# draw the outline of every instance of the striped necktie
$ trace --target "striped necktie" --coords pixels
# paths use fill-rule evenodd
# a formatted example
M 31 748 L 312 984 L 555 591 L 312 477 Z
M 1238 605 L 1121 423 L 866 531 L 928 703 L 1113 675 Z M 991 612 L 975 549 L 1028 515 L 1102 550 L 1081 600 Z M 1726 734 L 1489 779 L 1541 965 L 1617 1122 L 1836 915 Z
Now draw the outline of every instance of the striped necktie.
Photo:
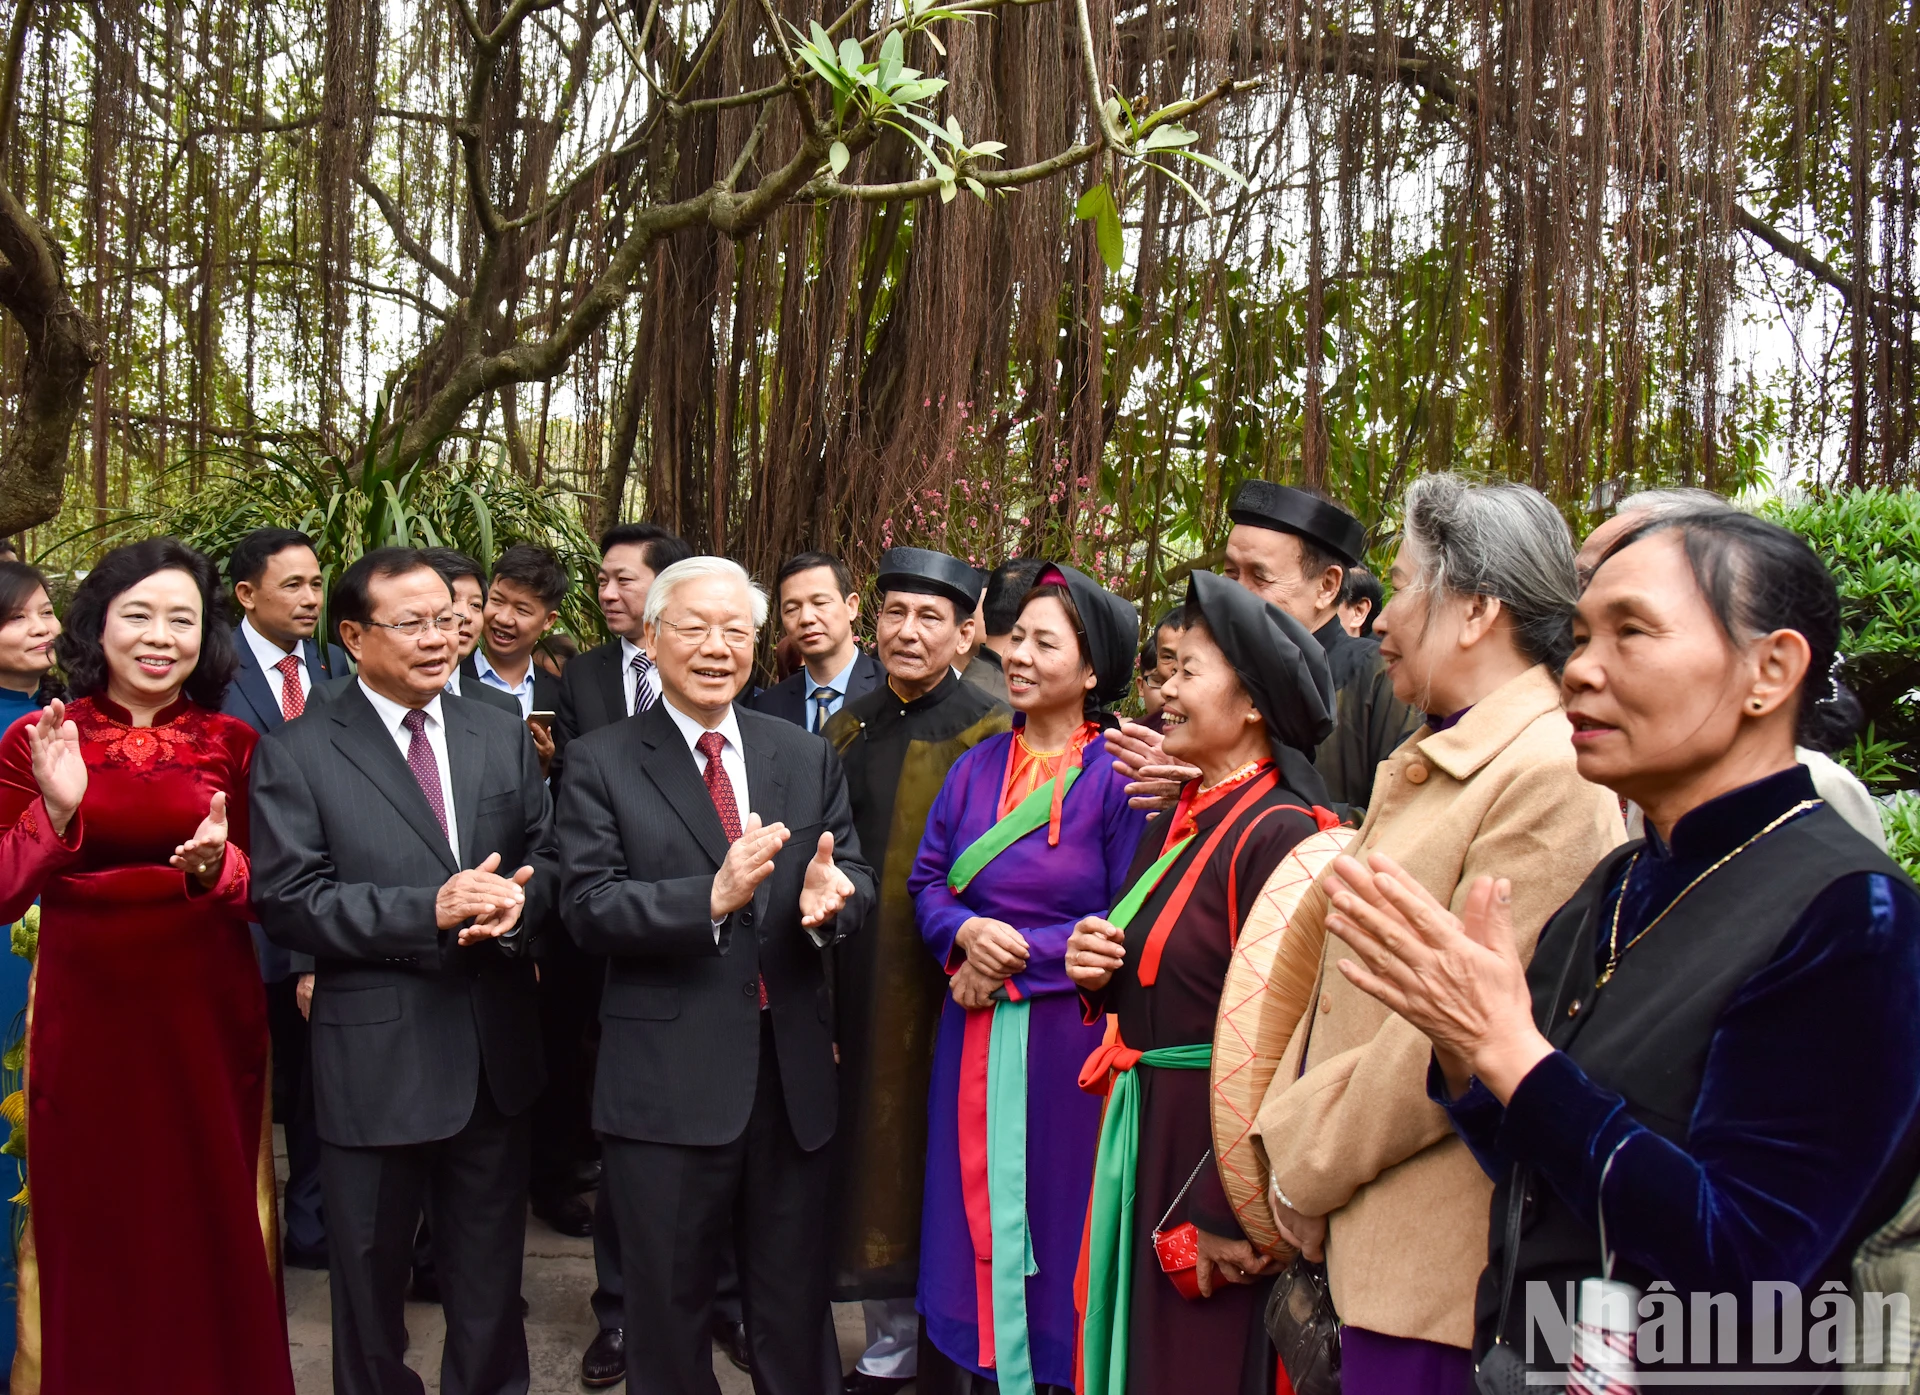
M 649 710 L 657 700 L 657 696 L 646 679 L 653 666 L 644 652 L 636 652 L 629 665 L 633 681 L 632 713 L 636 714 Z
M 814 706 L 813 721 L 809 730 L 815 733 L 820 732 L 831 713 L 830 706 L 840 697 L 836 689 L 826 685 L 820 685 L 815 687 L 811 695 Z

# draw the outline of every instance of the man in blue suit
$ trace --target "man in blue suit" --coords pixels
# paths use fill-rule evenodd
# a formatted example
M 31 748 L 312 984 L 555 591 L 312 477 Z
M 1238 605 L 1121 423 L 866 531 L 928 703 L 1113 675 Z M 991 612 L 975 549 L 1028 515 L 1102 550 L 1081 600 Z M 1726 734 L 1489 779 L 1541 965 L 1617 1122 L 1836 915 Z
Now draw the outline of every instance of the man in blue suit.
M 315 639 L 326 583 L 310 537 L 285 528 L 262 528 L 238 540 L 228 558 L 228 577 L 243 618 L 237 630 L 238 671 L 225 696 L 222 709 L 264 734 L 303 714 L 316 688 L 349 671 L 343 650 Z M 293 1267 L 325 1268 L 326 1238 L 318 1175 L 319 1145 L 307 1068 L 308 1031 L 302 999 L 311 994 L 311 966 L 267 940 L 257 924 L 252 929 L 266 988 L 273 1054 L 275 1114 L 285 1125 L 289 1164 L 285 1211 L 285 1260 Z

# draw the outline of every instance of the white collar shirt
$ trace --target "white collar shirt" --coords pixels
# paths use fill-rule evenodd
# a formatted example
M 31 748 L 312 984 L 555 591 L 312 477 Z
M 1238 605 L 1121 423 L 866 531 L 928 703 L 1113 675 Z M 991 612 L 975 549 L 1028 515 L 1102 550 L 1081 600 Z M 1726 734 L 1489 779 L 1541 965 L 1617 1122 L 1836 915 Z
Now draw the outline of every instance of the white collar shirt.
M 722 771 L 732 786 L 735 804 L 743 830 L 749 815 L 749 794 L 744 752 L 736 713 L 730 704 L 719 724 L 713 728 L 724 738 L 721 753 Z M 704 780 L 707 760 L 696 744 L 708 729 L 668 701 L 663 705 L 691 751 Z
M 620 641 L 621 649 L 621 678 L 626 714 L 631 717 L 637 711 L 637 687 L 632 674 L 633 660 L 643 652 L 631 639 L 622 637 Z M 661 699 L 661 681 L 657 667 L 650 662 L 641 680 L 651 692 L 656 703 Z
M 300 658 L 295 671 L 303 701 L 311 694 L 312 678 L 305 659 L 304 646 L 297 646 L 293 652 L 282 649 L 257 631 L 248 619 L 242 618 L 240 632 L 263 672 L 269 689 L 276 702 L 280 702 L 284 687 L 284 676 L 277 666 L 288 657 Z
M 440 696 L 436 695 L 422 710 L 426 717 L 423 731 L 435 759 L 447 824 L 446 835 L 457 864 L 460 860 L 460 844 L 447 743 Z M 359 686 L 395 742 L 403 762 L 407 759 L 413 735 L 402 725 L 409 709 L 374 691 L 361 678 Z

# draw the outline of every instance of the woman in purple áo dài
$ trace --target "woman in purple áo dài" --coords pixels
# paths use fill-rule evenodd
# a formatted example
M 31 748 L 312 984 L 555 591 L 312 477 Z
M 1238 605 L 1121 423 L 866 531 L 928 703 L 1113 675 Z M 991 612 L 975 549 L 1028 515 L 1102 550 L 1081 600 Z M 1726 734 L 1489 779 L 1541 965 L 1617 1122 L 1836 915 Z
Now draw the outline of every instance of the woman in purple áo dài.
M 952 976 L 951 997 L 943 1012 L 932 1075 L 919 1305 L 923 1320 L 918 1382 L 923 1395 L 950 1395 L 987 1381 L 1018 1395 L 1073 1382 L 1075 1317 L 1073 1286 L 1099 1122 L 1099 1103 L 1077 1087 L 1079 1067 L 1100 1042 L 1101 1028 L 1083 1023 L 1077 994 L 1063 967 L 1067 939 L 1080 918 L 1111 908 L 1122 890 L 1146 817 L 1128 806 L 1125 782 L 1102 738 L 1107 707 L 1127 694 L 1138 636 L 1135 608 L 1068 566 L 1049 566 L 1025 599 L 1004 661 L 1016 728 L 982 742 L 955 763 L 934 803 L 910 883 L 923 939 Z

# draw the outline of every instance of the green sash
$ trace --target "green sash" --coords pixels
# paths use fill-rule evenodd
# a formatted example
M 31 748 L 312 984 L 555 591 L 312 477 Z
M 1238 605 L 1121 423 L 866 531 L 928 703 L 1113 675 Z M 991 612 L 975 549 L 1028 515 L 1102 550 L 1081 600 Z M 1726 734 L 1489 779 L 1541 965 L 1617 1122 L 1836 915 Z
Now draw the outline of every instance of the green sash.
M 1032 792 L 1004 817 L 1000 819 L 955 859 L 947 879 L 950 890 L 957 894 L 963 891 L 979 871 L 1020 838 L 1047 825 L 1050 819 L 1054 784 L 1064 778 L 1063 798 L 1080 776 L 1082 767 L 1074 765 Z
M 1102 1124 L 1096 1157 L 1088 1223 L 1088 1283 L 1082 1342 L 1084 1395 L 1122 1395 L 1126 1392 L 1133 1226 L 1139 1142 L 1140 1083 L 1136 1069 L 1116 1071 Z M 1207 1069 L 1213 1056 L 1210 1042 L 1151 1050 L 1140 1055 L 1134 1064 L 1166 1069 Z
M 996 1378 L 1002 1395 L 1035 1395 L 1029 1336 L 1025 1279 L 1037 1272 L 1027 1208 L 1027 1145 L 1029 1000 L 996 1003 L 988 1049 L 986 1138 L 991 1238 L 991 1284 Z
M 1179 856 L 1194 839 L 1190 834 L 1176 843 L 1156 860 L 1127 891 L 1106 918 L 1114 927 L 1124 930 L 1129 927 L 1133 918 Z

